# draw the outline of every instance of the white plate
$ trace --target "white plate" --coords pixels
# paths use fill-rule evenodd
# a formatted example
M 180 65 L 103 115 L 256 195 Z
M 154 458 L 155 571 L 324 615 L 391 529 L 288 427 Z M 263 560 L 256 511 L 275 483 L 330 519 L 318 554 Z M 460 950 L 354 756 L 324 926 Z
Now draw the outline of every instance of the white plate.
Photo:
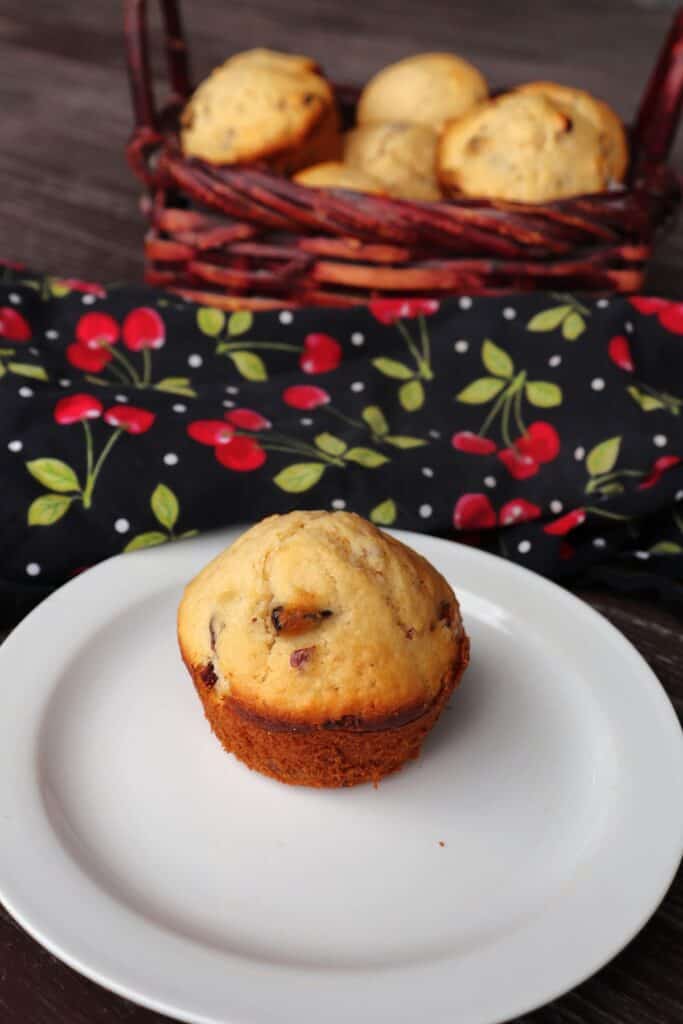
M 683 743 L 672 707 L 646 663 L 616 630 L 579 600 L 524 569 L 466 547 L 410 533 L 404 537 L 444 572 L 460 595 L 473 649 L 473 663 L 417 762 L 375 788 L 324 791 L 287 787 L 250 771 L 223 752 L 210 732 L 176 649 L 175 612 L 183 585 L 235 532 L 113 559 L 73 580 L 35 610 L 0 648 L 0 896 L 17 919 L 52 952 L 95 981 L 150 1007 L 191 1022 L 348 1024 L 348 1020 L 491 1024 L 529 1010 L 577 984 L 621 949 L 653 912 L 672 880 L 683 846 Z

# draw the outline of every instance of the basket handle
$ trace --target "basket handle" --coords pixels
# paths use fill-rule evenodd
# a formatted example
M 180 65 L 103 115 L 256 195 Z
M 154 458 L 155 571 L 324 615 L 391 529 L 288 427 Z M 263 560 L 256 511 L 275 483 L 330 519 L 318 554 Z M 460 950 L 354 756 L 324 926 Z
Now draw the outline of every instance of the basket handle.
M 124 28 L 133 106 L 137 131 L 156 135 L 159 130 L 159 116 L 155 106 L 149 59 L 148 30 L 146 14 L 146 0 L 124 0 Z M 171 91 L 167 105 L 182 105 L 193 90 L 190 83 L 189 64 L 177 0 L 160 0 L 165 32 L 165 47 L 169 82 Z
M 679 122 L 683 97 L 683 8 L 679 7 L 650 78 L 641 101 L 632 136 L 633 171 L 631 177 L 637 183 L 644 180 L 657 168 L 666 162 Z

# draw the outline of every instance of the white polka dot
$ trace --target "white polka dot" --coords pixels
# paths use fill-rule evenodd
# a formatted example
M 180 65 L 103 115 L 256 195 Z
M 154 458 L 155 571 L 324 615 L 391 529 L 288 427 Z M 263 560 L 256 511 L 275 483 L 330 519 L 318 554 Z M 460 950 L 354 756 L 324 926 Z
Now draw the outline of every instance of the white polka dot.
M 420 506 L 418 511 L 421 518 L 428 518 L 432 515 L 433 509 L 431 505 L 425 503 Z
M 364 382 L 359 381 L 355 381 L 350 386 L 350 390 L 355 393 L 359 393 L 365 390 L 365 386 Z
M 123 534 L 129 531 L 130 527 L 130 522 L 125 518 L 118 518 L 114 523 L 114 528 L 117 533 Z
M 230 385 L 225 388 L 227 394 L 234 395 L 238 395 L 240 390 L 239 388 L 233 385 Z
M 354 346 L 358 347 L 363 345 L 365 340 L 364 335 L 360 332 L 355 332 L 351 334 L 351 342 Z
M 334 499 L 331 503 L 332 508 L 338 510 L 342 510 L 346 508 L 346 504 L 345 500 L 341 499 Z
M 531 549 L 531 542 L 527 540 L 521 540 L 517 546 L 517 550 L 522 554 L 528 553 Z
M 26 386 L 19 387 L 18 393 L 21 397 L 25 398 L 29 398 L 33 397 L 34 393 L 30 387 Z
M 40 564 L 33 562 L 26 564 L 25 570 L 28 575 L 34 577 L 39 575 L 41 571 Z
M 55 340 L 59 338 L 59 332 L 53 329 L 45 330 L 45 337 L 50 340 Z
M 115 396 L 115 400 L 120 403 L 124 404 L 128 402 L 128 397 L 122 394 L 116 394 Z
M 23 447 L 23 443 L 19 440 L 11 440 L 7 446 L 9 451 L 15 453 L 22 451 Z
M 225 399 L 222 403 L 223 407 L 228 408 L 234 408 L 235 406 L 235 402 L 231 400 L 227 399 Z
M 633 322 L 627 320 L 624 324 L 624 328 L 626 333 L 632 334 L 634 331 L 634 326 Z
M 439 431 L 435 430 L 430 430 L 429 432 L 429 436 L 434 439 L 438 439 L 441 437 L 441 433 Z
M 195 368 L 201 367 L 203 363 L 202 357 L 198 354 L 194 353 L 194 354 L 189 355 L 187 362 L 190 367 Z
M 13 292 L 8 295 L 9 302 L 16 305 L 21 304 L 22 300 L 20 296 L 16 293 Z
M 300 419 L 300 424 L 303 426 L 312 426 L 314 422 L 312 418 L 308 417 L 304 417 Z
M 94 304 L 95 300 L 95 296 L 91 294 L 84 294 L 81 300 L 83 305 L 90 305 Z
M 662 434 L 658 434 L 653 437 L 653 444 L 657 447 L 665 447 L 668 442 L 668 440 L 666 436 Z
M 596 305 L 599 308 L 607 308 L 610 304 L 608 299 L 604 298 L 600 298 L 602 299 L 597 300 Z
M 31 346 L 28 350 L 30 354 L 34 356 L 38 356 L 40 355 L 40 351 L 36 348 Z
M 281 324 L 287 325 L 292 323 L 293 319 L 293 315 L 291 311 L 287 310 L 283 310 L 279 315 L 278 319 Z
M 680 490 L 676 492 L 675 497 L 675 501 L 679 501 L 683 500 L 683 490 Z
M 164 454 L 163 460 L 164 464 L 168 466 L 174 466 L 178 464 L 179 461 L 178 454 L 171 452 Z
M 605 381 L 601 378 L 594 378 L 591 382 L 591 389 L 597 392 L 604 390 L 605 386 Z
M 516 318 L 517 313 L 515 309 L 511 307 L 505 307 L 502 312 L 503 318 L 507 320 L 512 320 Z
M 595 537 L 592 542 L 594 547 L 602 549 L 606 547 L 606 540 L 601 537 Z
M 491 488 L 495 487 L 497 483 L 496 478 L 492 476 L 486 476 L 483 481 L 486 487 Z
M 640 550 L 634 552 L 635 557 L 640 560 L 647 560 L 650 556 L 649 552 Z
M 458 301 L 459 306 L 462 310 L 466 310 L 471 308 L 472 304 L 472 299 L 467 296 L 462 296 Z
M 469 341 L 462 339 L 456 341 L 454 345 L 454 349 L 457 353 L 462 354 L 466 353 L 469 348 Z
M 562 359 L 561 355 L 557 354 L 550 357 L 548 361 L 548 365 L 552 367 L 556 367 L 562 364 Z
M 173 411 L 177 413 L 185 413 L 187 410 L 187 406 L 182 403 L 175 403 L 172 407 Z
M 574 452 L 574 458 L 578 461 L 583 460 L 585 456 L 585 448 L 579 445 Z
M 60 387 L 67 388 L 71 386 L 71 380 L 66 378 L 63 378 L 59 379 L 58 383 Z
M 430 467 L 425 466 L 421 469 L 422 475 L 428 478 L 433 478 L 434 474 L 434 470 Z
M 553 514 L 558 514 L 562 512 L 564 507 L 562 502 L 556 499 L 550 502 L 549 507 Z

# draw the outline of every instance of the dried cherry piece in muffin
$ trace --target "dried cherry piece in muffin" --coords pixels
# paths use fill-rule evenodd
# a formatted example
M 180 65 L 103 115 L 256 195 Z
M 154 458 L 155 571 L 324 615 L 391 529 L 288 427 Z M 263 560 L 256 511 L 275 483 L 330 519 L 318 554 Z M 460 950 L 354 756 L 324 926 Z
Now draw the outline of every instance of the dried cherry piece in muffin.
M 272 610 L 271 619 L 277 633 L 282 633 L 288 635 L 297 635 L 317 626 L 325 619 L 330 617 L 333 613 L 330 609 L 314 609 L 290 607 L 279 605 Z
M 200 677 L 205 686 L 210 689 L 214 687 L 218 680 L 218 678 L 212 662 L 208 662 L 200 671 Z

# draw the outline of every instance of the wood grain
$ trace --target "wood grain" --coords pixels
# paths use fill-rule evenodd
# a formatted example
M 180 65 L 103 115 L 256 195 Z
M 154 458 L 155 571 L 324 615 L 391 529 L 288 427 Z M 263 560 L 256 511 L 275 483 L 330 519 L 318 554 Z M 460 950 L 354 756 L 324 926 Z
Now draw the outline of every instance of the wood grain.
M 138 278 L 141 268 L 142 221 L 137 211 L 138 189 L 125 166 L 123 148 L 131 127 L 119 8 L 112 0 L 4 0 L 0 12 L 0 108 L 2 112 L 2 143 L 0 147 L 0 219 L 3 256 L 63 274 L 118 281 Z M 674 7 L 670 3 L 576 0 L 571 3 L 444 0 L 385 0 L 380 4 L 327 0 L 250 0 L 249 4 L 207 0 L 184 3 L 198 76 L 234 50 L 257 44 L 315 54 L 337 80 L 361 81 L 383 64 L 420 49 L 451 49 L 469 56 L 495 85 L 548 77 L 586 87 L 610 101 L 625 119 L 631 118 Z M 523 1018 L 524 1024 L 680 1024 L 683 1020 L 683 877 L 679 876 L 660 909 L 639 936 L 613 962 L 571 994 Z M 122 1000 L 74 973 L 41 948 L 0 907 L 0 1022 L 7 1024 L 153 1024 L 166 1019 Z M 678 615 L 654 603 L 591 589 L 580 594 L 624 632 L 654 668 L 679 712 L 683 715 L 683 635 Z M 659 244 L 651 275 L 651 289 L 683 299 L 683 233 L 679 228 Z M 674 161 L 683 166 L 683 138 L 678 139 Z

